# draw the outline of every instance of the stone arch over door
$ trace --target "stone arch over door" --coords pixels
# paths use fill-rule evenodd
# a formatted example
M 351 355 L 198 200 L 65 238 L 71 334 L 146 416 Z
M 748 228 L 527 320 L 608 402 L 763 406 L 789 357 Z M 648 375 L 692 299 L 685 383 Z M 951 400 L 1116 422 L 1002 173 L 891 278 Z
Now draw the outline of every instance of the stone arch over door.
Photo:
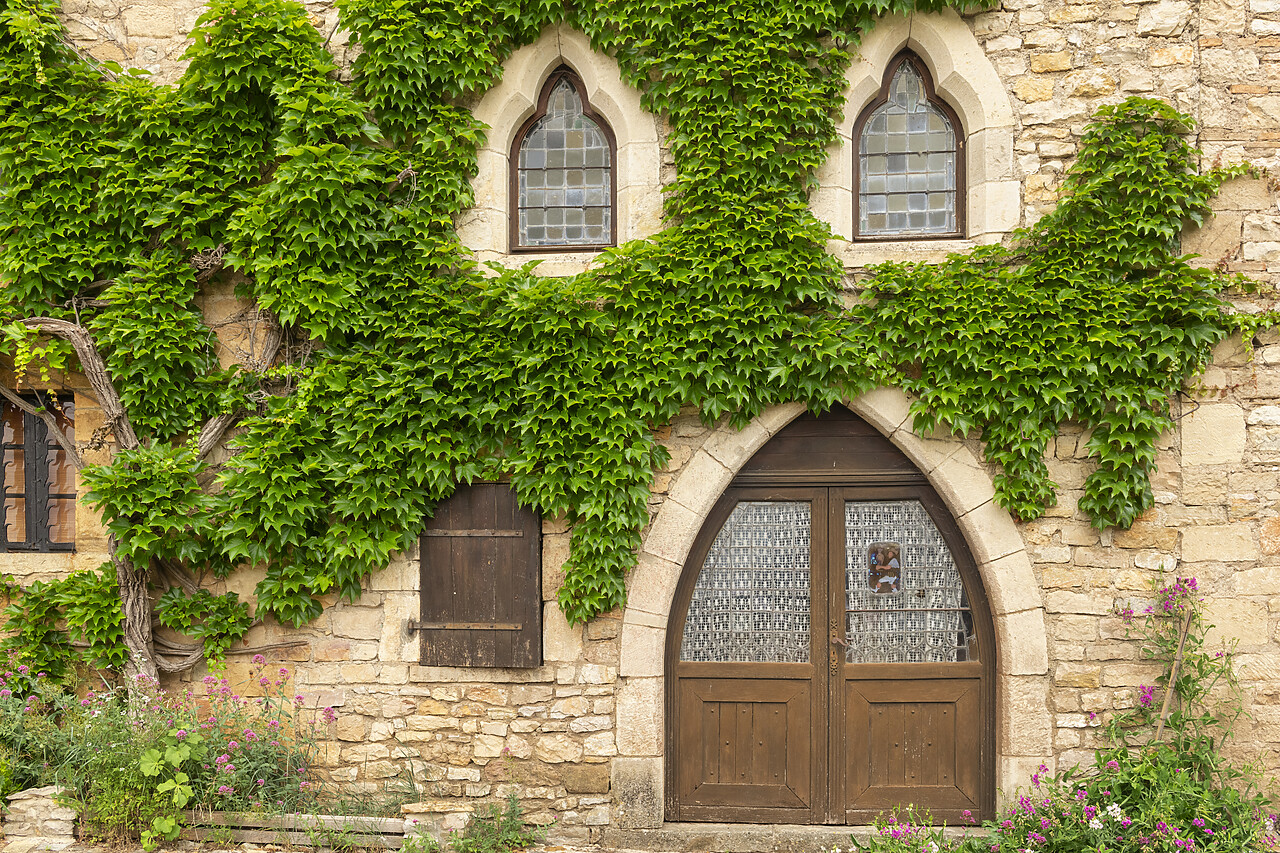
M 1010 791 L 1024 782 L 1041 762 L 1052 765 L 1050 712 L 1048 706 L 1048 659 L 1043 600 L 1025 546 L 1009 513 L 994 503 L 994 487 L 986 468 L 960 439 L 917 436 L 910 427 L 909 398 L 898 390 L 884 388 L 848 400 L 847 407 L 890 439 L 926 477 L 956 522 L 971 551 L 989 600 L 996 636 L 995 782 L 997 790 Z M 686 558 L 705 520 L 740 468 L 773 436 L 805 410 L 794 404 L 772 408 L 740 431 L 724 425 L 711 434 L 676 477 L 646 537 L 637 566 L 629 580 L 629 601 L 624 612 L 617 717 L 618 756 L 613 761 L 613 789 L 621 825 L 634 828 L 660 826 L 664 818 L 664 654 L 669 613 Z

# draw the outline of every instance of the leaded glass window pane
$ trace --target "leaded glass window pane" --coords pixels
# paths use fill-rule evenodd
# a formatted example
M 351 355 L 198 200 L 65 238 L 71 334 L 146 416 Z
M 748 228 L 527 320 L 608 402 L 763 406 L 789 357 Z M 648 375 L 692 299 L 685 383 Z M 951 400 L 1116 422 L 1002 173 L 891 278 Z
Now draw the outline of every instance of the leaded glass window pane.
M 697 580 L 684 627 L 680 660 L 700 662 L 809 662 L 810 645 L 810 550 L 811 506 L 806 502 L 742 502 L 737 505 L 712 544 Z
M 845 505 L 846 593 L 846 660 L 851 663 L 967 661 L 977 659 L 973 619 L 967 595 L 957 567 L 948 546 L 922 504 L 914 500 L 893 501 L 848 501 Z
M 519 247 L 583 246 L 606 245 L 612 241 L 612 168 L 610 143 L 598 124 L 584 114 L 583 102 L 573 84 L 562 78 L 553 88 L 547 103 L 547 114 L 531 127 L 521 142 L 518 157 L 517 200 L 517 241 Z
M 906 234 L 943 234 L 956 232 L 957 166 L 957 147 L 955 131 L 947 115 L 928 100 L 923 77 L 910 60 L 900 64 L 891 81 L 888 101 L 873 112 L 866 122 L 861 135 L 859 155 L 859 234 L 866 236 Z

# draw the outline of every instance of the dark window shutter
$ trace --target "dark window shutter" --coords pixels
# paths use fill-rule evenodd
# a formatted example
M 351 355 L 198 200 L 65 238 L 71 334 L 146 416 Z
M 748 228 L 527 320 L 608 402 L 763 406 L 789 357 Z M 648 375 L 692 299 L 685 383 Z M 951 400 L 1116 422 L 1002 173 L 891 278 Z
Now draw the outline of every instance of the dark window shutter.
M 507 484 L 478 484 L 460 487 L 450 499 L 441 503 L 420 538 L 421 590 L 421 620 L 417 626 L 421 641 L 422 665 L 490 667 L 535 667 L 542 663 L 540 552 L 541 521 L 536 513 L 519 506 L 514 493 Z

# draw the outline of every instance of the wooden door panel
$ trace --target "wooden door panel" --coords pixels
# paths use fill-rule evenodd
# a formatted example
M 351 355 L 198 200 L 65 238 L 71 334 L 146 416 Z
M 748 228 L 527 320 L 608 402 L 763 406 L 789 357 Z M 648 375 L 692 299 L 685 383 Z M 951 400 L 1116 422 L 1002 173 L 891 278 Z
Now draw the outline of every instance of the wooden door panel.
M 679 680 L 679 715 L 686 722 L 677 734 L 675 756 L 678 797 L 687 820 L 703 809 L 713 809 L 727 819 L 752 820 L 749 816 L 732 812 L 761 809 L 812 810 L 812 682 L 751 679 L 684 679 Z
M 846 769 L 845 811 L 848 818 L 872 817 L 880 810 L 907 803 L 926 808 L 939 817 L 958 818 L 964 809 L 977 812 L 980 806 L 981 733 L 983 729 L 979 678 L 919 681 L 893 680 L 847 680 L 845 688 L 845 736 L 841 739 L 846 751 L 843 763 Z

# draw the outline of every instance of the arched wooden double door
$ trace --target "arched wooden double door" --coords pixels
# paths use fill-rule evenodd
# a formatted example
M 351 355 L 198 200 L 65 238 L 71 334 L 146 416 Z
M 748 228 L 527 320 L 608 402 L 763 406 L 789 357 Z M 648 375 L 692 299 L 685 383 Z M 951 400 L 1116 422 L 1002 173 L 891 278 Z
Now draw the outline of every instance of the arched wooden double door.
M 783 430 L 746 465 L 705 522 L 676 593 L 667 642 L 667 814 L 671 820 L 778 823 L 866 823 L 895 806 L 927 807 L 938 818 L 958 822 L 967 809 L 976 819 L 994 814 L 993 728 L 994 650 L 991 617 L 971 555 L 942 502 L 906 457 L 871 427 L 844 409 L 821 417 L 804 416 Z

